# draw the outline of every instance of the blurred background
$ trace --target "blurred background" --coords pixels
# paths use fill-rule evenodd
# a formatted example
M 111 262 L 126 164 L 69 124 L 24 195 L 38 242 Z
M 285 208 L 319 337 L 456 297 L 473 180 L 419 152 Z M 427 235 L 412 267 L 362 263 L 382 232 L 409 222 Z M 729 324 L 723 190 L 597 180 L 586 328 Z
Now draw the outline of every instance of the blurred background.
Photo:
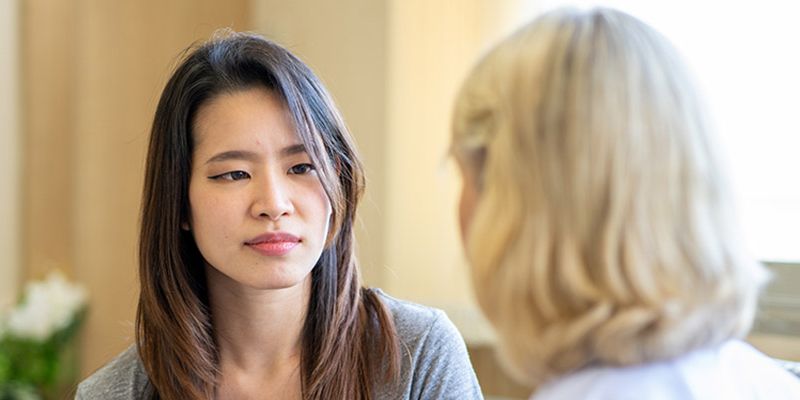
M 473 303 L 457 232 L 456 209 L 459 177 L 447 154 L 451 101 L 470 66 L 487 47 L 536 13 L 565 3 L 583 6 L 597 2 L 538 0 L 233 0 L 221 1 L 199 0 L 0 0 L 0 310 L 16 301 L 25 283 L 57 268 L 87 288 L 90 310 L 79 341 L 80 377 L 88 375 L 132 343 L 137 290 L 137 223 L 146 147 L 152 115 L 164 84 L 184 48 L 224 27 L 261 33 L 289 48 L 315 70 L 332 93 L 356 139 L 367 168 L 368 190 L 360 212 L 359 251 L 365 281 L 394 295 L 444 309 L 465 336 L 484 391 L 494 397 L 525 398 L 529 389 L 513 385 L 497 367 L 492 357 L 493 335 Z M 777 277 L 764 296 L 752 343 L 774 357 L 800 360 L 800 142 L 800 124 L 796 118 L 800 89 L 800 57 L 795 48 L 800 29 L 793 19 L 792 3 L 773 0 L 735 2 L 735 6 L 714 1 L 609 0 L 601 3 L 627 10 L 663 31 L 687 57 L 707 95 L 727 152 L 739 203 L 754 252 L 775 271 Z

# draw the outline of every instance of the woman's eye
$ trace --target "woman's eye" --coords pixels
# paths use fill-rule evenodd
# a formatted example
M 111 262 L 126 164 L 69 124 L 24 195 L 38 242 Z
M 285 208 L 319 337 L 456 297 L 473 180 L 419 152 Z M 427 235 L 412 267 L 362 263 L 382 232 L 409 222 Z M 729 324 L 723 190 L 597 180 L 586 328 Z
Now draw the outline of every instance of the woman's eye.
M 250 176 L 247 172 L 241 171 L 233 171 L 210 177 L 211 179 L 216 180 L 223 180 L 236 181 L 250 178 Z
M 294 166 L 289 169 L 289 173 L 292 174 L 300 174 L 300 175 L 309 173 L 315 169 L 313 165 L 308 163 L 302 163 L 304 164 L 299 164 Z

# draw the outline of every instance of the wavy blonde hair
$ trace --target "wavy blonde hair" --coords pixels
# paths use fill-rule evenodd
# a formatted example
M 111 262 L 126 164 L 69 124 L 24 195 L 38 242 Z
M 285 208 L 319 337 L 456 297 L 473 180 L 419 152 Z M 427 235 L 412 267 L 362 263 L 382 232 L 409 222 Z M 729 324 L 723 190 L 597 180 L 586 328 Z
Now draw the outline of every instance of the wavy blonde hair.
M 556 10 L 539 17 L 490 51 L 467 78 L 456 103 L 453 127 L 453 152 L 480 195 L 464 242 L 479 304 L 498 332 L 502 360 L 521 381 L 533 383 L 593 364 L 630 365 L 675 357 L 702 346 L 711 346 L 745 334 L 751 326 L 757 294 L 768 274 L 743 249 L 732 217 L 729 192 L 702 108 L 685 67 L 668 41 L 648 26 L 623 12 L 600 8 L 588 11 Z

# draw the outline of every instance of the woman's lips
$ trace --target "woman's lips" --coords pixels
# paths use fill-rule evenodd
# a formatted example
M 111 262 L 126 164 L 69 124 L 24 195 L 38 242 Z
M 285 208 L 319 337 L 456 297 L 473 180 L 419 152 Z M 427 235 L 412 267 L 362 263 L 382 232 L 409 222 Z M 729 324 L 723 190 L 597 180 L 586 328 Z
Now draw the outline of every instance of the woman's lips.
M 267 233 L 256 237 L 246 242 L 245 245 L 262 254 L 268 256 L 281 256 L 287 254 L 298 245 L 299 245 L 301 241 L 299 237 L 283 232 L 278 232 L 274 233 Z

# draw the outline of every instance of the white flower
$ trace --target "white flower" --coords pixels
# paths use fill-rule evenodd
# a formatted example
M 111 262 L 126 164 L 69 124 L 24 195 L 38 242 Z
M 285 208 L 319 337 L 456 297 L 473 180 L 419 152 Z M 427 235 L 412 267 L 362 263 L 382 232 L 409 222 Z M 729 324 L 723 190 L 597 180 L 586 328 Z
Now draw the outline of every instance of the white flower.
M 6 326 L 7 332 L 15 336 L 29 338 L 37 340 L 45 340 L 59 330 L 67 327 L 79 310 L 86 304 L 86 292 L 81 286 L 69 284 L 61 273 L 56 271 L 49 274 L 46 280 L 42 281 L 32 282 L 26 285 L 23 302 L 11 311 L 7 317 Z

